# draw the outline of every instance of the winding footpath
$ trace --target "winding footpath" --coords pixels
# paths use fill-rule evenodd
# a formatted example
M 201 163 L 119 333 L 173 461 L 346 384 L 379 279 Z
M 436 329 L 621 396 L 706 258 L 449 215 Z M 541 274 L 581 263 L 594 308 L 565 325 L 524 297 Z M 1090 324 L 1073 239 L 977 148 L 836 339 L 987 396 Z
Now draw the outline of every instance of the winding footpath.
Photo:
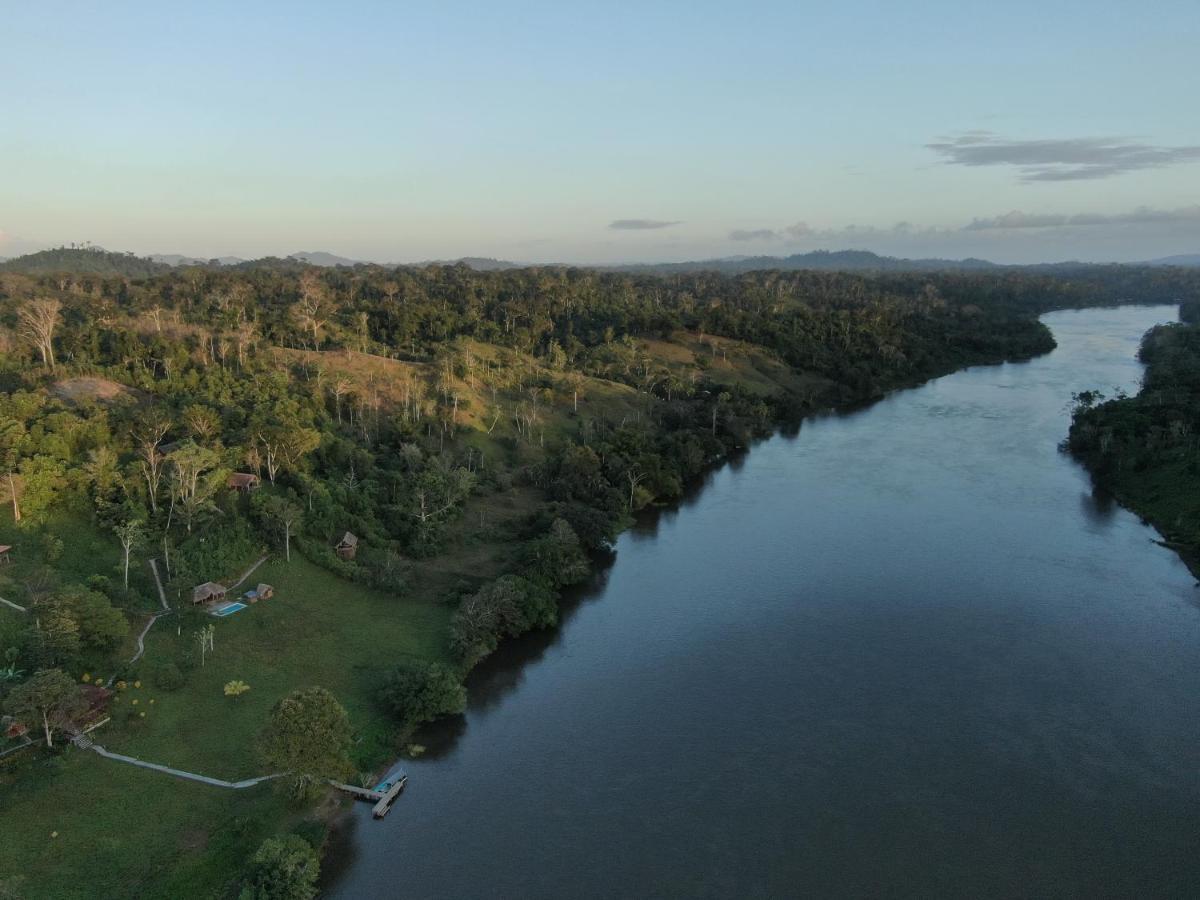
M 72 738 L 72 742 L 81 749 L 90 750 L 106 758 L 171 775 L 180 778 L 219 787 L 238 790 L 252 787 L 266 781 L 281 777 L 283 773 L 272 774 L 235 782 L 231 782 L 173 768 L 163 765 L 149 762 L 125 755 L 111 752 L 96 744 L 85 734 L 81 733 Z
M 0 603 L 8 606 L 22 613 L 28 613 L 28 610 L 24 607 L 17 604 L 4 598 L 0 597 Z
M 229 586 L 228 590 L 232 591 L 242 584 L 260 566 L 269 558 L 269 555 L 265 555 L 259 559 L 235 582 Z M 161 593 L 161 584 L 160 591 Z M 157 571 L 156 576 L 157 579 Z

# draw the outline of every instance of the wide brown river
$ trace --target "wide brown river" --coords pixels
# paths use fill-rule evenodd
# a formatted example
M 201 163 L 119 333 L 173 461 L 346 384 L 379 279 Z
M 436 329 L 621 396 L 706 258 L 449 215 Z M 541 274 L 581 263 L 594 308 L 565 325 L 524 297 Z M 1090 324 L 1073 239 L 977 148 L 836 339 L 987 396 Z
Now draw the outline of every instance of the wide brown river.
M 1152 324 L 1176 319 L 1174 307 L 1128 307 L 1047 314 L 1059 349 L 1031 362 L 965 370 L 851 413 L 809 419 L 796 433 L 776 436 L 711 475 L 679 508 L 659 514 L 620 538 L 614 562 L 566 606 L 561 628 L 511 643 L 472 676 L 469 712 L 427 736 L 428 755 L 405 764 L 412 778 L 390 817 L 378 824 L 363 806 L 326 861 L 328 895 L 340 898 L 740 897 L 1195 897 L 1200 895 L 1200 595 L 1186 569 L 1136 516 L 1093 494 L 1086 472 L 1060 452 L 1072 391 L 1138 387 L 1138 338 Z

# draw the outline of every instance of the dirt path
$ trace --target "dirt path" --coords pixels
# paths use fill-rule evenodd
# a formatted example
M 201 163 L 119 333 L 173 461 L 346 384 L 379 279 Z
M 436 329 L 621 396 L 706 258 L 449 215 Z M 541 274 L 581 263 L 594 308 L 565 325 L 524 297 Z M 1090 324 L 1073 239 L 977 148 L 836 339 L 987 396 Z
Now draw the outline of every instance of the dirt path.
M 269 558 L 269 555 L 265 555 L 258 560 L 235 582 L 227 588 L 231 591 L 239 586 L 264 562 Z
M 80 734 L 72 742 L 83 749 L 90 750 L 106 758 L 181 778 L 219 787 L 239 790 L 255 786 L 266 781 L 281 777 L 281 774 L 267 775 L 235 782 L 231 782 L 173 768 L 159 764 L 148 762 L 132 757 L 111 752 L 93 742 L 85 735 Z
M 156 559 L 152 558 L 148 561 L 151 568 L 157 588 L 161 605 L 164 611 L 169 611 L 170 609 L 166 598 L 165 593 L 156 564 Z

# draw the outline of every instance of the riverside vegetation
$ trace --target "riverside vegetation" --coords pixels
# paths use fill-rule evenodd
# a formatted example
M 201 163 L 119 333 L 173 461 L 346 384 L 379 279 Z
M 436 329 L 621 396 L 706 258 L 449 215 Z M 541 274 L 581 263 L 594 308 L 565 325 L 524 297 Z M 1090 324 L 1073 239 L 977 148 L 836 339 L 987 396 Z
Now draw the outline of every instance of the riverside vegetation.
M 1096 484 L 1155 526 L 1165 539 L 1166 545 L 1177 551 L 1195 575 L 1200 576 L 1200 456 L 1197 452 L 1197 440 L 1200 433 L 1200 304 L 1193 300 L 1180 305 L 1180 323 L 1156 326 L 1144 335 L 1138 355 L 1146 367 L 1142 387 L 1136 396 L 1106 397 L 1100 390 L 1077 394 L 1067 448 L 1087 466 Z
M 59 250 L 53 271 L 11 265 L 0 276 L 0 501 L 0 543 L 13 546 L 0 593 L 29 611 L 0 607 L 0 699 L 17 720 L 46 727 L 41 746 L 6 757 L 0 771 L 0 797 L 10 829 L 0 852 L 0 885 L 13 896 L 279 896 L 310 896 L 332 801 L 321 787 L 327 777 L 366 780 L 400 750 L 421 724 L 465 707 L 464 675 L 506 637 L 555 624 L 560 591 L 587 578 L 593 557 L 646 505 L 673 502 L 692 479 L 779 424 L 817 408 L 853 403 L 969 365 L 1027 358 L 1054 346 L 1035 314 L 1054 306 L 1200 295 L 1200 277 L 1108 266 L 1071 278 L 1015 272 L 854 275 L 808 271 L 659 277 L 560 268 L 475 272 L 465 267 L 316 269 L 287 261 L 165 271 L 108 259 L 99 275 Z M 242 791 L 221 790 L 122 765 L 65 745 L 61 735 L 82 683 L 113 684 L 112 719 L 94 737 L 110 750 L 227 780 L 285 770 L 290 777 Z M 191 608 L 191 587 L 206 581 L 232 582 L 266 552 L 271 557 L 253 576 L 275 586 L 275 597 L 225 620 Z M 151 627 L 135 664 L 137 637 L 160 606 L 148 559 L 158 559 L 171 612 Z M 263 487 L 246 495 L 227 486 L 232 472 L 255 473 Z M 359 537 L 355 558 L 341 559 L 333 548 L 346 531 Z

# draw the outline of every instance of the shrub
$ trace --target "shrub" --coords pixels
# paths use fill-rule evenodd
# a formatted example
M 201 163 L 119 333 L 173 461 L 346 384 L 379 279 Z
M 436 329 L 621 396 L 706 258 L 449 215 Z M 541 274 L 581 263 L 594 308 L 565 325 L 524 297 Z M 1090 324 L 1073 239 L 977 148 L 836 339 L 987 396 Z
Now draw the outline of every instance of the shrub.
M 381 703 L 409 730 L 443 715 L 461 713 L 466 708 L 466 692 L 457 674 L 447 667 L 434 663 L 405 663 L 398 666 L 391 672 L 379 693 Z
M 156 687 L 166 691 L 174 691 L 183 687 L 186 682 L 186 677 L 177 664 L 173 662 L 165 662 L 155 667 L 151 674 L 151 678 Z
M 253 856 L 247 870 L 238 900 L 309 900 L 317 895 L 316 883 L 319 875 L 319 860 L 312 846 L 300 836 L 290 834 L 266 839 Z
M 501 636 L 515 636 L 535 628 L 552 626 L 557 620 L 557 595 L 544 585 L 516 575 L 505 575 L 488 584 L 462 601 L 451 622 L 451 649 L 469 668 L 496 648 Z

